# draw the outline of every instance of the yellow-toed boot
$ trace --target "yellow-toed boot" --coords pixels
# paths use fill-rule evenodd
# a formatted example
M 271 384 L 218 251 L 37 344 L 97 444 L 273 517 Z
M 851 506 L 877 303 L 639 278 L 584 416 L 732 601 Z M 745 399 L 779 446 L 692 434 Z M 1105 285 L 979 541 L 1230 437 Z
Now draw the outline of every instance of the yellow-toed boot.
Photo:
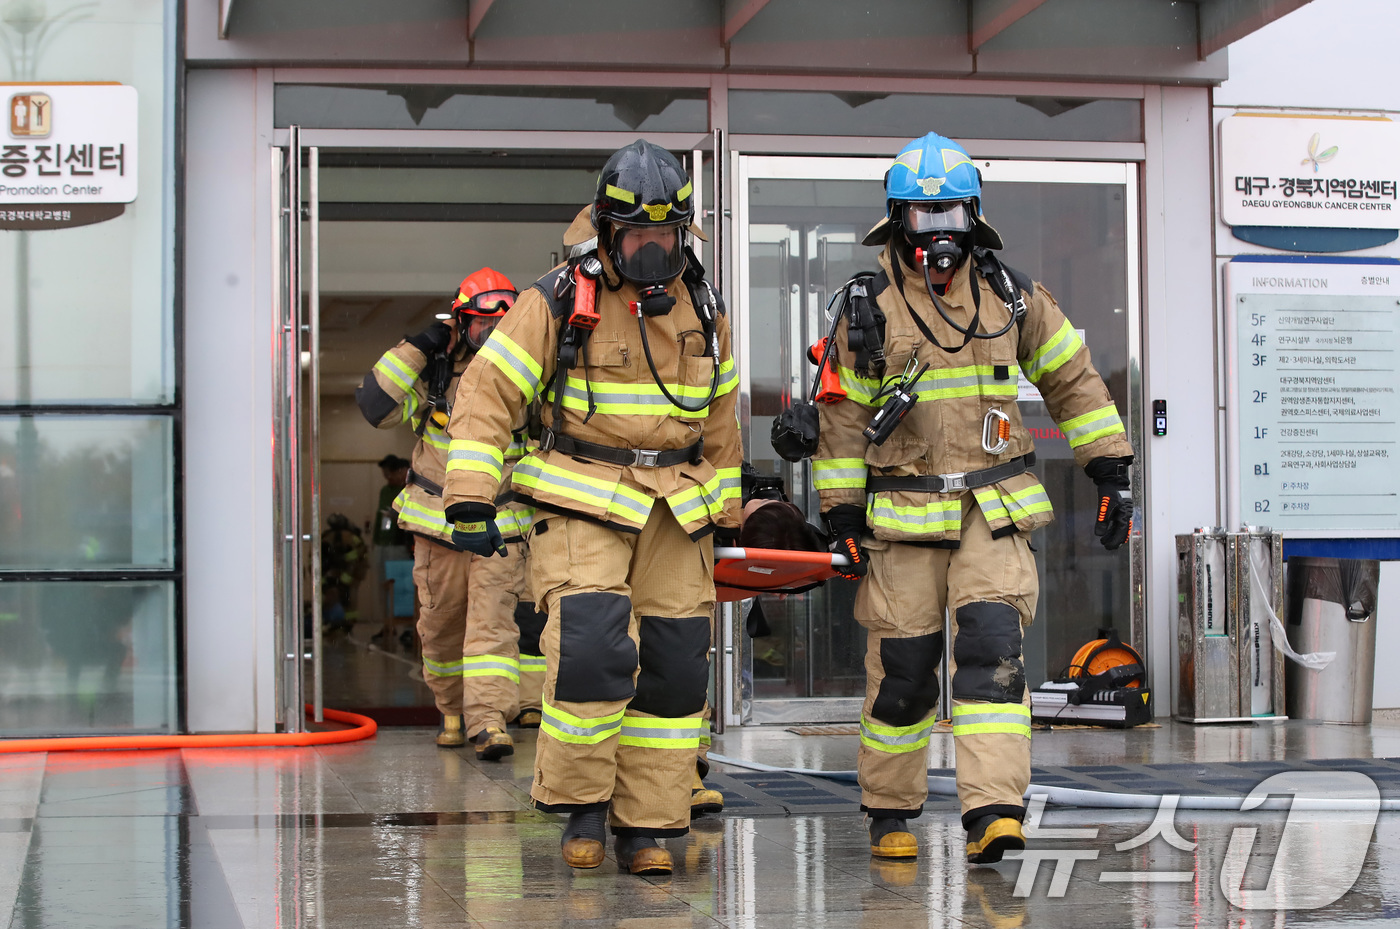
M 1020 820 L 1010 817 L 998 817 L 992 813 L 977 820 L 968 831 L 967 861 L 974 864 L 989 864 L 1001 861 L 1005 851 L 1025 849 L 1025 840 Z
M 513 754 L 514 749 L 512 737 L 497 727 L 488 727 L 477 734 L 473 740 L 477 757 L 482 760 L 493 761 Z
M 908 831 L 906 819 L 890 817 L 871 817 L 869 826 L 871 854 L 876 857 L 890 859 L 908 859 L 916 857 L 918 853 L 918 845 L 916 837 Z
M 717 813 L 723 810 L 724 802 L 723 794 L 717 790 L 707 788 L 697 770 L 694 775 L 690 813 L 692 818 L 709 813 Z
M 440 729 L 435 740 L 437 745 L 443 747 L 458 747 L 464 745 L 467 740 L 463 726 L 463 718 L 459 715 L 449 716 L 443 715 Z

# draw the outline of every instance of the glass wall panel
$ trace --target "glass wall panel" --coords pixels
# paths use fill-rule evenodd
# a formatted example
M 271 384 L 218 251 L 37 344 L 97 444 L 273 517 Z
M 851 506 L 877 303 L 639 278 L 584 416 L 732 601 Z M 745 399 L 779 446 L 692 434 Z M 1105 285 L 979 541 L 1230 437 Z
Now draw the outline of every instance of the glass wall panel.
M 274 120 L 276 127 L 394 129 L 606 131 L 666 132 L 671 131 L 708 131 L 708 91 L 704 88 L 537 86 L 372 85 L 278 85 L 274 93 Z
M 1139 142 L 1143 139 L 1140 101 L 1133 99 L 1105 99 L 1028 96 L 932 95 L 884 93 L 731 90 L 728 96 L 730 132 L 739 133 L 856 136 L 908 138 L 932 130 L 953 138 Z
M 6 532 L 0 533 L 0 569 L 173 568 L 172 421 L 169 417 L 87 416 L 0 416 L 0 511 L 5 514 Z
M 149 0 L 105 0 L 100 4 L 10 3 L 0 18 L 0 82 L 49 84 L 115 82 L 135 88 L 137 96 L 136 150 L 126 152 L 125 172 L 136 172 L 136 200 L 125 204 L 46 203 L 38 185 L 40 167 L 33 163 L 7 165 L 0 183 L 0 403 L 169 403 L 175 396 L 171 315 L 173 251 L 170 245 L 173 167 L 167 153 L 174 126 L 166 79 L 174 61 L 166 43 L 167 10 L 172 17 L 174 3 Z M 121 215 L 89 225 L 39 229 L 17 229 L 9 211 L 47 207 L 119 208 Z M 102 177 L 78 178 L 63 174 L 61 183 L 101 183 Z M 57 107 L 52 118 L 55 133 L 66 129 Z M 37 141 L 24 140 L 27 154 L 35 158 Z M 9 110 L 14 87 L 0 95 Z
M 177 728 L 176 683 L 173 626 L 174 584 L 168 581 L 0 582 L 0 737 L 11 737 L 128 732 L 169 733 Z

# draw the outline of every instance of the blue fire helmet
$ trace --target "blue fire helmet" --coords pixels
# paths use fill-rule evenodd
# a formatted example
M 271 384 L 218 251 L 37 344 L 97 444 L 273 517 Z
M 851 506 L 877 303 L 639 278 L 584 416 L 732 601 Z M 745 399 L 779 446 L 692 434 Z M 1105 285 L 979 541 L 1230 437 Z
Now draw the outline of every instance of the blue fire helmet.
M 962 146 L 950 139 L 931 132 L 904 145 L 885 174 L 886 216 L 864 238 L 863 245 L 879 245 L 888 241 L 897 204 L 907 202 L 971 201 L 977 245 L 997 249 L 1004 247 L 1000 236 L 986 221 L 981 212 L 981 175 Z

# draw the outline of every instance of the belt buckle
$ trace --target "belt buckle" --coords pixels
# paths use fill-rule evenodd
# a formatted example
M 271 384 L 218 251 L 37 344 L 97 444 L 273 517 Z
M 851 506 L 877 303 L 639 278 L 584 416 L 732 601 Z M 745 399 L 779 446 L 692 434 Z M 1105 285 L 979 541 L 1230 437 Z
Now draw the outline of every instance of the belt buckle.
M 636 449 L 634 452 L 634 459 L 633 466 L 640 467 L 654 468 L 658 467 L 659 457 L 662 452 L 658 450 L 642 449 Z
M 966 472 L 952 473 L 939 475 L 943 483 L 943 492 L 967 490 Z

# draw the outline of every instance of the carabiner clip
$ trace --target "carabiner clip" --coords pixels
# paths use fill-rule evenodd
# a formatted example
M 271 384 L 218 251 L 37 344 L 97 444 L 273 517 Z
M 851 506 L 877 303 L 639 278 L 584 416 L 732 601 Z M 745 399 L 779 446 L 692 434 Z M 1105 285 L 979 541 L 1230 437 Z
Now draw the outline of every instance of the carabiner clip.
M 1008 448 L 1011 429 L 1009 416 L 1000 409 L 989 409 L 985 417 L 982 438 L 982 449 L 989 454 L 999 455 Z

